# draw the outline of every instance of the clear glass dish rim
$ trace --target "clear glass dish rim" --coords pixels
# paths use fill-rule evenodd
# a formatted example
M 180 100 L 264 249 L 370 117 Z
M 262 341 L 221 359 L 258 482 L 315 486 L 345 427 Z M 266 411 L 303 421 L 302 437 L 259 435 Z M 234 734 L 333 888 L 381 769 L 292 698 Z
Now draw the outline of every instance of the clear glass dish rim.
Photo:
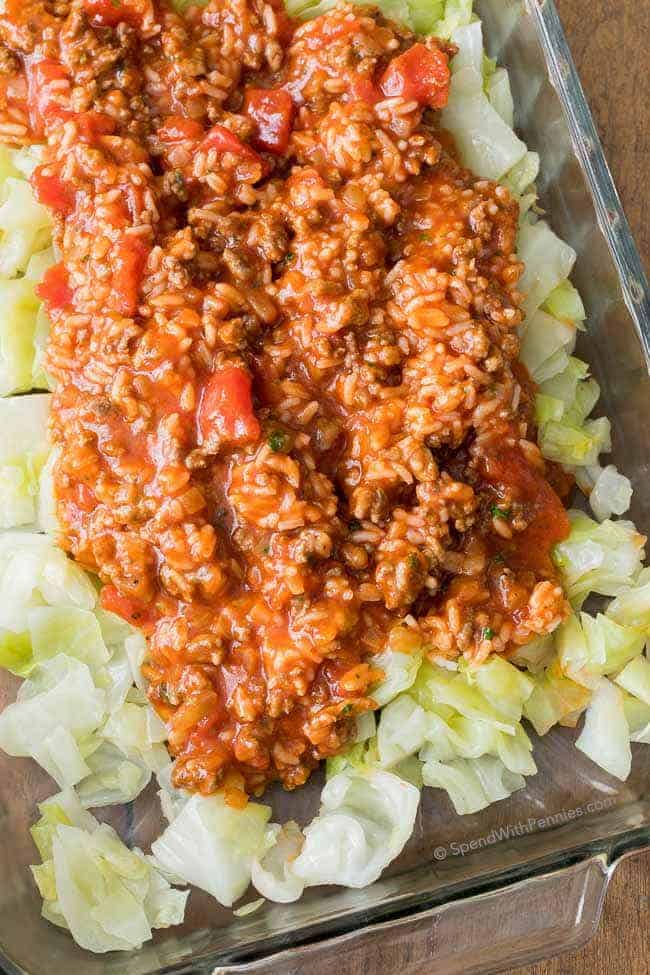
M 609 168 L 568 44 L 554 0 L 522 0 L 537 30 L 550 80 L 560 100 L 570 132 L 573 150 L 580 164 L 592 197 L 597 220 L 616 267 L 622 294 L 635 326 L 647 367 L 650 372 L 650 294 L 647 277 Z M 378 932 L 395 921 L 429 914 L 442 905 L 467 901 L 543 875 L 557 874 L 590 857 L 604 857 L 608 865 L 608 878 L 623 858 L 650 848 L 650 806 L 646 806 L 644 824 L 618 833 L 604 840 L 579 843 L 563 851 L 542 857 L 537 861 L 432 890 L 427 894 L 411 895 L 418 903 L 410 903 L 410 895 L 403 894 L 384 904 L 350 910 L 345 916 L 312 923 L 297 931 L 295 939 L 288 945 L 285 937 L 274 935 L 260 942 L 260 949 L 245 954 L 246 962 L 253 963 L 291 948 L 299 949 L 316 942 L 327 943 L 347 934 L 373 929 Z M 201 957 L 161 967 L 155 975 L 217 972 L 231 960 L 239 971 L 237 960 L 240 953 L 236 950 L 210 952 Z M 0 948 L 0 964 L 8 975 L 28 975 L 23 968 L 16 965 Z M 355 925 L 362 917 L 361 926 Z

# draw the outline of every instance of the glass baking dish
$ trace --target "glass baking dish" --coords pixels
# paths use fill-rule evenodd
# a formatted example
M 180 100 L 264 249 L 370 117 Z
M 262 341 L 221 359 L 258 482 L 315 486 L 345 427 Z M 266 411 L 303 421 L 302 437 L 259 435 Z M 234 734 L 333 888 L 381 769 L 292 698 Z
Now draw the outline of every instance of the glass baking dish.
M 310 889 L 299 903 L 284 906 L 267 904 L 247 917 L 236 917 L 196 890 L 192 893 L 184 926 L 160 932 L 139 953 L 93 956 L 76 947 L 69 936 L 40 918 L 40 900 L 26 865 L 36 858 L 27 828 L 35 817 L 35 804 L 51 792 L 51 781 L 31 762 L 0 757 L 0 961 L 10 975 L 156 975 L 163 972 L 226 975 L 326 975 L 335 966 L 338 975 L 377 971 L 385 975 L 488 973 L 581 945 L 595 930 L 610 874 L 623 857 L 650 845 L 650 748 L 634 745 L 633 773 L 624 785 L 598 769 L 572 747 L 575 731 L 557 728 L 535 746 L 539 775 L 528 780 L 528 788 L 476 815 L 458 818 L 442 792 L 425 790 L 415 833 L 403 854 L 379 882 L 365 890 Z M 646 279 L 607 167 L 552 0 L 478 0 L 488 50 L 510 69 L 519 132 L 542 157 L 541 198 L 555 230 L 579 252 L 574 277 L 588 309 L 588 329 L 578 353 L 589 361 L 603 391 L 602 409 L 613 421 L 615 462 L 632 480 L 636 491 L 632 516 L 641 530 L 650 530 L 650 492 L 647 408 L 649 401 L 650 304 Z M 162 825 L 154 790 L 106 816 L 127 840 L 145 848 Z M 303 792 L 271 796 L 277 818 L 307 820 L 315 811 L 321 784 L 314 780 Z M 16 682 L 3 677 L 0 706 L 13 697 Z

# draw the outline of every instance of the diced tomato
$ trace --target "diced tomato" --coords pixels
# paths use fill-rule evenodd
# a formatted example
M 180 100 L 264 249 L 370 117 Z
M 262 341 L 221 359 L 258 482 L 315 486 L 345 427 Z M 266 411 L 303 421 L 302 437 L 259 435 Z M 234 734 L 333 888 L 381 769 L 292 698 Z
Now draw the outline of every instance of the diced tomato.
M 370 105 L 374 105 L 383 97 L 375 85 L 370 79 L 357 75 L 351 82 L 349 86 L 349 95 L 351 100 L 364 102 Z
M 447 55 L 438 49 L 431 49 L 420 43 L 416 43 L 405 52 L 392 60 L 381 78 L 380 87 L 385 97 L 400 97 L 409 100 L 413 99 L 422 105 L 428 105 L 434 108 L 443 108 L 447 101 L 449 89 L 450 73 Z
M 112 289 L 115 300 L 114 310 L 126 317 L 134 317 L 137 308 L 139 292 L 145 265 L 148 257 L 149 249 L 138 236 L 123 235 L 113 247 L 111 260 L 112 264 Z
M 121 617 L 131 624 L 148 632 L 152 629 L 156 619 L 155 610 L 141 601 L 122 595 L 114 585 L 104 585 L 100 593 L 100 601 L 102 608 Z
M 96 142 L 99 136 L 111 134 L 115 131 L 116 125 L 115 121 L 109 116 L 103 113 L 92 111 L 79 114 L 76 118 L 76 123 L 79 137 L 83 143 L 92 144 Z
M 165 119 L 164 124 L 158 129 L 156 134 L 159 140 L 165 144 L 171 146 L 175 146 L 187 142 L 197 142 L 204 137 L 204 130 L 202 126 L 194 120 L 180 116 L 170 116 Z
M 43 300 L 50 315 L 63 310 L 72 303 L 73 293 L 69 285 L 67 271 L 61 262 L 47 269 L 40 284 L 36 288 L 36 294 Z
M 43 136 L 49 126 L 66 121 L 73 113 L 64 103 L 70 89 L 68 75 L 63 65 L 53 59 L 45 58 L 38 60 L 27 60 L 25 67 L 28 86 L 28 103 L 31 126 L 36 135 Z
M 209 131 L 204 138 L 201 144 L 201 148 L 205 150 L 215 149 L 220 153 L 224 153 L 229 152 L 251 160 L 261 161 L 259 156 L 252 147 L 241 141 L 236 134 L 229 129 L 221 125 L 215 125 Z
M 249 88 L 246 93 L 245 110 L 257 126 L 253 141 L 256 148 L 278 154 L 284 153 L 288 145 L 295 108 L 289 93 L 283 89 L 269 89 Z
M 205 385 L 198 413 L 198 423 L 200 434 L 204 440 L 215 434 L 230 442 L 241 443 L 255 442 L 259 439 L 261 432 L 260 426 L 254 412 L 251 390 L 252 382 L 250 374 L 241 367 L 231 366 L 213 374 Z
M 567 513 L 561 501 L 542 472 L 531 466 L 518 448 L 489 453 L 483 464 L 485 480 L 500 494 L 507 490 L 515 499 L 523 504 L 525 516 L 529 523 L 525 530 L 513 533 L 512 541 L 500 541 L 500 548 L 505 552 L 508 562 L 517 568 L 548 569 L 552 546 L 568 537 L 570 529 Z
M 84 0 L 83 6 L 93 26 L 100 27 L 114 27 L 123 22 L 127 23 L 134 27 L 142 26 L 145 14 L 150 8 L 146 0 Z
M 59 214 L 66 215 L 73 211 L 75 203 L 75 192 L 73 186 L 62 179 L 58 175 L 45 172 L 43 166 L 39 166 L 34 171 L 30 180 L 39 202 Z

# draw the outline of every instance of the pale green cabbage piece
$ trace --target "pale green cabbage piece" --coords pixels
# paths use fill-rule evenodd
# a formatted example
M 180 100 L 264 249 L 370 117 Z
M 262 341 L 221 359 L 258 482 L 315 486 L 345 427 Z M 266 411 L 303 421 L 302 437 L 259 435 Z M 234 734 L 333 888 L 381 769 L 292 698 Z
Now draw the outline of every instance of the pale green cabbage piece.
M 554 288 L 543 303 L 543 309 L 553 316 L 561 320 L 567 321 L 576 325 L 584 321 L 586 314 L 582 300 L 578 291 L 569 279 L 565 279 Z
M 87 808 L 93 808 L 121 803 L 132 802 L 148 784 L 151 778 L 151 770 L 141 761 L 128 757 L 110 741 L 100 740 L 98 747 L 85 758 L 88 773 L 74 786 L 83 806 Z
M 162 834 L 152 845 L 152 852 L 163 868 L 172 874 L 208 892 L 224 905 L 230 906 L 244 893 L 250 882 L 253 860 L 262 858 L 268 847 L 269 839 L 266 828 L 271 812 L 270 807 L 249 801 L 244 809 L 231 808 L 220 793 L 207 797 L 195 794 L 189 798 Z
M 516 791 L 526 786 L 524 776 L 509 771 L 500 759 L 489 755 L 473 759 L 458 758 L 445 763 L 429 758 L 422 767 L 423 784 L 433 787 L 445 789 L 458 815 L 466 815 L 480 811 L 495 802 L 506 798 Z
M 442 125 L 453 135 L 462 163 L 479 176 L 498 180 L 511 170 L 527 153 L 526 146 L 503 120 L 490 102 L 483 89 L 482 75 L 471 67 L 463 67 L 452 76 L 448 102 L 441 114 Z
M 334 884 L 357 888 L 364 887 L 374 882 L 390 862 L 398 856 L 412 833 L 420 797 L 418 789 L 398 776 L 386 771 L 373 770 L 359 773 L 343 772 L 328 781 L 321 794 L 321 807 L 317 816 L 304 830 L 305 843 L 292 865 L 292 873 L 303 881 L 305 885 Z
M 76 785 L 89 771 L 83 759 L 82 744 L 99 726 L 104 715 L 105 699 L 104 692 L 95 687 L 90 670 L 85 664 L 73 658 L 61 654 L 42 662 L 19 688 L 17 699 L 0 713 L 0 748 L 13 756 L 32 757 L 63 787 Z
M 554 659 L 543 671 L 533 675 L 534 688 L 531 694 L 524 704 L 523 709 L 524 716 L 533 726 L 538 735 L 543 736 L 555 725 L 559 723 L 573 728 L 589 702 L 592 692 L 563 674 L 558 660 Z
M 69 930 L 78 944 L 94 952 L 137 949 L 151 937 L 153 927 L 165 927 L 182 922 L 188 892 L 173 890 L 167 881 L 138 850 L 130 851 L 110 826 L 99 823 L 83 809 L 70 791 L 54 797 L 40 807 L 42 818 L 31 830 L 44 862 L 31 869 L 44 901 L 43 916 Z
M 271 846 L 262 858 L 253 860 L 251 878 L 253 884 L 259 893 L 269 900 L 279 903 L 290 903 L 300 899 L 304 890 L 304 881 L 293 872 L 292 867 L 304 844 L 304 837 L 301 829 L 295 822 L 289 821 L 281 827 L 277 824 L 269 824 L 268 835 Z
M 594 482 L 589 495 L 589 502 L 593 512 L 599 521 L 603 521 L 615 515 L 619 516 L 625 514 L 629 509 L 632 497 L 632 486 L 630 480 L 619 472 L 615 466 L 610 464 L 603 468 L 598 467 L 592 468 L 590 473 L 595 474 Z
M 586 713 L 583 729 L 576 743 L 576 747 L 607 772 L 623 781 L 629 776 L 631 765 L 631 755 L 629 727 L 625 716 L 623 695 L 620 689 L 605 678 L 601 678 L 597 684 Z
M 26 270 L 31 255 L 47 246 L 51 238 L 51 218 L 46 208 L 37 201 L 30 183 L 24 179 L 7 176 L 2 186 L 3 201 L 0 205 L 0 274 L 4 277 L 13 277 Z
M 97 592 L 84 570 L 67 557 L 47 536 L 33 533 L 8 531 L 0 534 L 0 630 L 7 629 L 17 633 L 24 633 L 28 628 L 28 611 L 34 607 L 46 605 L 93 610 L 97 600 Z
M 645 567 L 640 572 L 637 579 L 631 584 L 623 588 L 621 592 L 609 604 L 606 611 L 607 615 L 621 624 L 641 628 L 646 635 L 650 637 L 650 567 Z
M 594 617 L 582 612 L 579 619 L 573 614 L 559 627 L 555 639 L 560 665 L 564 673 L 575 682 L 590 688 L 597 686 L 600 677 L 616 673 L 642 652 L 645 638 L 642 632 L 635 628 L 621 626 L 601 613 Z
M 637 698 L 645 704 L 650 706 L 650 663 L 645 656 L 638 656 L 627 664 L 615 679 L 616 683 L 630 694 Z
M 37 519 L 40 474 L 48 455 L 47 422 L 50 403 L 50 394 L 33 394 L 0 400 L 0 514 L 0 528 L 5 529 L 33 525 Z
M 34 343 L 37 327 L 37 316 L 40 304 L 35 292 L 33 282 L 25 277 L 11 280 L 0 279 L 0 306 L 2 310 L 0 321 L 0 396 L 31 390 L 33 379 Z
M 632 585 L 640 569 L 643 556 L 645 539 L 631 522 L 607 520 L 599 524 L 580 511 L 570 511 L 569 515 L 571 524 L 570 536 L 554 548 L 553 558 L 560 572 L 565 592 L 573 604 L 579 607 L 590 592 L 608 596 L 614 596 Z
M 566 361 L 569 365 L 569 358 L 575 344 L 576 330 L 573 326 L 555 318 L 543 311 L 537 310 L 527 318 L 521 343 L 520 358 L 535 381 L 541 383 L 550 378 L 549 373 L 559 366 L 557 373 L 562 371 L 561 362 Z M 561 361 L 557 355 L 560 351 L 564 357 Z M 551 369 L 549 364 L 552 359 L 555 364 Z
M 378 707 L 382 707 L 399 694 L 409 688 L 415 680 L 423 658 L 423 651 L 419 637 L 406 627 L 398 626 L 391 631 L 387 645 L 381 652 L 370 657 L 368 663 L 374 668 L 384 671 L 384 677 L 370 689 L 369 694 Z
M 518 239 L 518 258 L 525 263 L 525 269 L 517 288 L 526 294 L 523 304 L 524 311 L 530 315 L 540 307 L 559 284 L 569 276 L 576 258 L 576 252 L 558 237 L 544 221 L 526 222 L 521 226 Z

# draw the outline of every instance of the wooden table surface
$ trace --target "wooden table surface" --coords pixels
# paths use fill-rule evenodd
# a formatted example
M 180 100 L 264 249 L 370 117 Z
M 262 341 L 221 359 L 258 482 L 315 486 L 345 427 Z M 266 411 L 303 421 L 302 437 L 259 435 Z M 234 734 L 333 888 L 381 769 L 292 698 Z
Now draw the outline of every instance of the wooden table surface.
M 648 96 L 650 21 L 650 0 L 556 0 L 580 76 L 617 186 L 636 241 L 647 269 L 650 263 L 650 221 L 648 185 L 650 181 L 650 100 Z M 599 931 L 592 941 L 581 950 L 507 973 L 511 975 L 648 975 L 650 971 L 650 853 L 624 862 L 616 871 L 608 892 Z

